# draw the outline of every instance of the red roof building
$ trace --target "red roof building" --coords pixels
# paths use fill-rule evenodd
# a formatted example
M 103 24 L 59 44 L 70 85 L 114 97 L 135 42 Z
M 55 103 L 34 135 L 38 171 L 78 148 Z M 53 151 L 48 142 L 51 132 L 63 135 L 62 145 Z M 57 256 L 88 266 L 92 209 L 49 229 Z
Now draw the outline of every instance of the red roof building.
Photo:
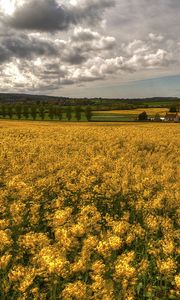
M 176 113 L 166 113 L 165 120 L 166 121 L 172 122 L 176 122 L 178 118 L 178 114 Z

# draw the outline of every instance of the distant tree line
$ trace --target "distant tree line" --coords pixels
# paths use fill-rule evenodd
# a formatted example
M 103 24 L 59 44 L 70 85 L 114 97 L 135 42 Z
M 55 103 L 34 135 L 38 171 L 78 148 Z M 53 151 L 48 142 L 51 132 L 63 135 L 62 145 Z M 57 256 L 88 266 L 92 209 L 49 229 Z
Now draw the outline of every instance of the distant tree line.
M 62 106 L 58 105 L 46 105 L 38 104 L 40 105 L 34 104 L 30 105 L 18 104 L 14 105 L 8 104 L 6 105 L 4 104 L 0 106 L 0 117 L 6 119 L 4 118 L 15 119 L 26 119 L 26 120 L 30 119 L 37 120 L 37 119 L 44 120 L 58 120 L 60 121 L 65 120 L 70 121 L 76 119 L 74 120 L 81 121 L 83 115 L 87 121 L 91 121 L 92 117 L 92 109 L 90 106 L 86 106 L 84 109 L 80 106 L 76 106 L 72 108 L 71 106 L 68 106 L 64 108 Z
M 56 104 L 66 106 L 78 106 L 98 105 L 96 104 L 103 105 L 118 105 L 116 104 L 123 105 L 133 105 L 137 107 L 152 107 L 154 103 L 159 103 L 159 106 L 164 106 L 164 102 L 165 103 L 169 102 L 169 106 L 173 103 L 180 104 L 180 98 L 176 97 L 163 97 L 141 98 L 136 98 L 132 99 L 126 98 L 108 98 L 94 97 L 86 98 L 88 97 L 81 98 L 75 97 L 77 98 L 73 98 L 58 96 L 36 95 L 25 94 L 13 93 L 0 93 L 0 103 L 4 104 L 5 103 L 13 104 L 17 103 L 30 104 L 40 104 L 44 103 L 49 104 Z

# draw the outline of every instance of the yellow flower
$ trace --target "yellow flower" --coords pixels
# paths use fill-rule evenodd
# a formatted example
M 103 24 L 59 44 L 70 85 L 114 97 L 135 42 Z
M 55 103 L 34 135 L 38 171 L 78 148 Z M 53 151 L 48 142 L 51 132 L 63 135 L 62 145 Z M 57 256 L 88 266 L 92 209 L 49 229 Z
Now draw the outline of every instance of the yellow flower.
M 55 238 L 62 250 L 66 250 L 66 251 L 72 248 L 72 247 L 76 245 L 76 240 L 74 239 L 73 238 L 70 234 L 70 230 L 67 229 L 69 228 L 66 228 L 62 226 L 63 227 L 56 228 L 55 231 Z M 74 244 L 75 242 L 75 245 Z
M 117 236 L 110 236 L 108 239 L 109 248 L 113 250 L 117 250 L 121 248 L 123 244 L 123 242 L 121 238 Z
M 175 276 L 174 279 L 176 285 L 179 290 L 180 288 L 180 274 L 179 274 Z
M 165 275 L 167 276 L 175 272 L 177 267 L 176 263 L 172 258 L 168 258 L 165 260 L 160 260 L 160 258 L 157 262 L 157 266 L 160 273 Z
M 9 263 L 12 257 L 12 255 L 10 254 L 6 254 L 0 257 L 0 269 L 5 270 Z
M 83 258 L 81 258 L 76 262 L 74 262 L 74 263 L 70 265 L 70 268 L 73 273 L 84 272 L 86 271 L 87 267 L 87 260 Z
M 101 215 L 98 211 L 96 207 L 92 205 L 89 205 L 82 207 L 80 213 L 78 217 L 78 221 L 86 226 L 86 231 L 89 228 L 93 228 L 98 229 L 98 223 L 101 219 Z
M 119 277 L 132 278 L 136 274 L 136 270 L 131 264 L 133 261 L 135 257 L 135 255 L 134 251 L 131 251 L 126 254 L 121 254 L 123 255 L 119 256 L 115 264 L 115 272 L 114 276 L 117 281 Z
M 13 220 L 13 221 L 15 224 L 16 225 L 20 225 L 23 221 L 23 219 L 25 211 L 26 205 L 22 202 L 20 200 L 18 201 L 14 201 L 10 206 L 10 210 Z
M 103 240 L 99 242 L 97 246 L 97 252 L 104 256 L 104 257 L 108 257 L 110 255 L 109 248 L 109 244 L 107 240 Z
M 50 241 L 45 233 L 40 233 L 30 232 L 26 234 L 21 236 L 20 237 L 18 241 L 19 246 L 25 249 L 27 249 L 32 253 L 36 253 L 37 249 L 39 249 L 49 245 L 50 243 Z
M 43 270 L 51 274 L 52 273 L 56 274 L 65 278 L 66 277 L 68 276 L 69 272 L 69 263 L 66 259 L 65 255 L 63 253 L 62 254 L 58 248 L 51 246 L 47 247 L 45 247 L 41 250 L 36 258 L 37 261 L 40 265 L 42 269 Z
M 21 281 L 20 282 L 18 289 L 19 291 L 23 293 L 30 287 L 33 282 L 36 275 L 35 270 L 34 268 L 28 268 L 28 270 L 24 275 Z
M 34 225 L 38 223 L 40 218 L 40 213 L 39 215 L 40 211 L 40 203 L 32 203 L 32 205 L 30 207 L 31 223 L 32 224 Z
M 32 284 L 34 279 L 36 275 L 35 268 L 31 267 L 25 267 L 21 265 L 17 265 L 11 270 L 10 271 L 8 275 L 10 281 L 13 282 L 18 282 L 18 289 L 19 291 L 24 293 L 28 287 Z
M 69 207 L 63 210 L 57 210 L 54 215 L 53 220 L 53 224 L 56 228 L 56 226 L 60 226 L 67 222 L 70 218 L 72 212 L 72 208 Z
M 5 219 L 1 219 L 3 220 L 0 220 L 0 230 L 6 230 L 4 229 L 8 228 L 9 224 L 10 224 L 9 220 Z
M 97 246 L 98 242 L 98 240 L 96 236 L 91 235 L 87 235 L 86 239 L 84 239 L 83 244 L 83 250 L 85 251 L 89 251 L 93 249 Z
M 98 260 L 100 261 L 96 261 L 92 264 L 92 268 L 91 266 L 93 272 L 95 273 L 93 274 L 103 274 L 105 271 L 105 265 L 102 261 Z
M 11 238 L 10 231 L 6 230 L 0 230 L 0 251 L 2 251 L 8 247 L 9 248 L 12 244 L 13 243 Z
M 145 223 L 148 229 L 152 232 L 157 232 L 159 228 L 158 218 L 154 215 L 149 214 L 145 219 Z
M 129 227 L 129 223 L 123 220 L 124 221 L 121 221 L 117 222 L 119 221 L 114 222 L 112 228 L 113 232 L 117 235 L 122 236 L 126 233 Z
M 62 293 L 62 299 L 66 300 L 81 299 L 79 300 L 87 299 L 86 296 L 87 288 L 85 284 L 83 282 L 79 281 L 74 281 L 76 282 L 67 284 L 65 288 Z
M 136 236 L 134 232 L 130 232 L 126 235 L 128 236 L 126 237 L 125 241 L 129 246 L 136 238 Z
M 171 219 L 167 217 L 160 217 L 161 227 L 161 228 L 165 235 L 167 232 L 172 232 L 173 230 L 173 224 Z
M 168 238 L 167 238 L 161 241 L 163 242 L 161 242 L 163 253 L 167 256 L 173 253 L 173 252 L 175 248 L 175 246 L 173 240 L 172 240 Z
M 76 237 L 80 237 L 84 235 L 86 231 L 85 228 L 85 226 L 83 224 L 79 223 L 75 224 L 74 223 L 70 229 L 72 235 Z

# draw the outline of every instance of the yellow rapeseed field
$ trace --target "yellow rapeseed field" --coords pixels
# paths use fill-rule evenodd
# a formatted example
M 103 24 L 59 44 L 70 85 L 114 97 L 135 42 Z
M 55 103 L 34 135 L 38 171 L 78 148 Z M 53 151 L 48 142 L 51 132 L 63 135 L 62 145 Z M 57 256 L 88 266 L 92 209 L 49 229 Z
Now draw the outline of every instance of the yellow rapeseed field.
M 180 128 L 178 124 L 150 124 L 146 123 L 126 124 L 65 123 L 0 121 L 0 300 L 7 300 L 49 300 L 61 299 L 66 300 L 92 300 L 133 300 L 150 299 L 155 300 L 180 299 L 180 276 L 178 272 L 179 238 L 179 177 Z
M 167 108 L 160 108 L 156 107 L 158 108 L 142 108 L 127 110 L 121 110 L 97 111 L 94 113 L 102 115 L 100 114 L 107 115 L 105 114 L 122 115 L 138 115 L 143 112 L 146 111 L 147 114 L 151 116 L 156 116 L 154 115 L 158 114 L 163 117 L 164 116 L 165 116 L 168 111 L 169 113 L 169 109 Z

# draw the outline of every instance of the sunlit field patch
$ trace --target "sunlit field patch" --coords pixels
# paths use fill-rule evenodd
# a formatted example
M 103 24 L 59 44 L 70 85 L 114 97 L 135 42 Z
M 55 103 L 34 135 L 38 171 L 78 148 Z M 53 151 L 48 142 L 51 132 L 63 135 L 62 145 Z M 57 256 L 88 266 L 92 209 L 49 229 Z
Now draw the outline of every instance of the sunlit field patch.
M 138 108 L 140 109 L 124 110 L 120 110 L 104 111 L 97 111 L 94 113 L 99 114 L 106 114 L 123 115 L 128 115 L 132 114 L 133 115 L 137 115 L 143 112 L 144 110 L 149 115 L 151 115 L 156 116 L 154 115 L 159 114 L 161 116 L 165 116 L 165 114 L 170 110 L 167 108 Z
M 178 272 L 179 240 L 179 171 L 180 128 L 178 124 L 120 123 L 84 123 L 32 122 L 0 121 L 0 299 L 16 300 L 33 299 L 62 299 L 66 300 L 83 299 L 123 300 L 156 299 L 179 299 L 180 277 Z

